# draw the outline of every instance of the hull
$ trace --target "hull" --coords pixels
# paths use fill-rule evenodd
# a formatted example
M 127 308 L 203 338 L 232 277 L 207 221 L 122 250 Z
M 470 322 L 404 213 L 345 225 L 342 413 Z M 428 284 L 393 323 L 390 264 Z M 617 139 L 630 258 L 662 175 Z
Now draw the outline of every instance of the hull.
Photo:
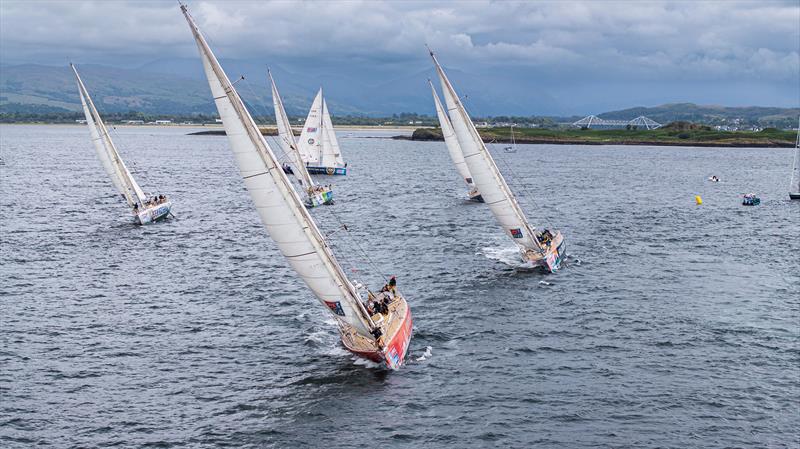
M 790 199 L 795 200 L 800 200 L 800 193 L 790 193 L 789 195 Z
M 306 167 L 309 173 L 312 174 L 338 175 L 342 175 L 343 176 L 347 174 L 347 167 L 335 167 L 313 166 L 307 165 Z
M 168 201 L 158 205 L 152 206 L 144 210 L 137 213 L 134 218 L 134 222 L 139 225 L 142 225 L 158 221 L 164 219 L 169 215 L 171 208 L 171 202 Z
M 557 231 L 553 240 L 543 255 L 538 253 L 534 253 L 531 255 L 523 255 L 527 262 L 531 264 L 532 267 L 539 268 L 551 273 L 556 271 L 560 268 L 563 261 L 566 257 L 566 244 L 561 233 Z
M 483 203 L 484 201 L 483 197 L 482 196 L 477 190 L 473 190 L 473 191 L 468 192 L 469 199 L 476 202 Z
M 347 350 L 358 356 L 383 365 L 390 370 L 398 370 L 404 362 L 413 332 L 413 320 L 411 312 L 404 299 L 400 299 L 402 303 L 391 307 L 388 316 L 392 317 L 392 321 L 383 336 L 383 347 L 379 348 L 374 341 L 365 338 L 348 329 L 340 329 L 342 343 Z
M 329 189 L 325 189 L 325 190 L 313 193 L 307 196 L 306 203 L 305 203 L 308 208 L 311 208 L 323 205 L 329 205 L 333 204 L 333 192 Z

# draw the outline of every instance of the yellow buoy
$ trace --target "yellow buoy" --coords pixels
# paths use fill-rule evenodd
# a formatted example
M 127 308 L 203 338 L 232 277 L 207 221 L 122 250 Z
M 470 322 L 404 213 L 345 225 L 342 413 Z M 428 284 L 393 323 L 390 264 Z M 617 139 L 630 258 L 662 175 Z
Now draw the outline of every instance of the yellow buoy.
M 697 205 L 702 205 L 703 203 L 701 196 L 697 195 L 696 194 L 695 199 Z

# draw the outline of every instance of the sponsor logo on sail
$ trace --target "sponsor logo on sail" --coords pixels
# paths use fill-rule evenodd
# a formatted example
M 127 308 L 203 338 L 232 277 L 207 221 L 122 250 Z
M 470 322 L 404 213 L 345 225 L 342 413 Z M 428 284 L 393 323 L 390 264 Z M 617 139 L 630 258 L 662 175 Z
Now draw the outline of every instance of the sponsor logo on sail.
M 340 302 L 331 302 L 325 301 L 325 304 L 337 315 L 341 316 L 345 316 L 345 314 L 341 306 Z
M 513 238 L 523 238 L 523 234 L 521 230 L 522 229 L 516 228 L 512 229 L 510 229 L 510 232 Z
M 313 145 L 315 142 L 316 141 L 312 138 L 309 138 L 308 140 L 308 144 Z
M 307 132 L 312 133 L 317 131 L 317 128 L 315 127 L 308 127 L 307 130 Z

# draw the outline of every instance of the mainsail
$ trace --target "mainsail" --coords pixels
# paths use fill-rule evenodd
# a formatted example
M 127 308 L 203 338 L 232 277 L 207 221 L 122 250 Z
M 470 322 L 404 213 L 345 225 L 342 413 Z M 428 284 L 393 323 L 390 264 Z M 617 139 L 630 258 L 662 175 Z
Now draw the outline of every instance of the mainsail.
M 800 199 L 800 121 L 799 119 L 798 127 L 798 131 L 795 150 L 794 155 L 794 159 L 791 179 L 790 192 L 791 197 Z
M 268 69 L 268 74 L 271 84 L 273 101 L 278 132 L 278 140 L 284 152 L 289 156 L 292 166 L 294 167 L 292 171 L 303 187 L 307 189 L 315 185 L 313 179 L 308 172 L 303 161 L 292 131 L 291 126 L 279 93 L 270 71 Z
M 430 88 L 431 87 L 440 126 L 445 142 L 452 160 L 462 178 L 470 188 L 474 188 L 472 177 L 466 164 L 462 150 L 459 144 L 451 123 L 442 105 L 434 87 L 429 79 Z
M 110 136 L 106 127 L 99 114 L 74 65 L 70 64 L 78 82 L 79 94 L 96 152 L 106 172 L 119 192 L 123 194 L 130 206 L 142 203 L 148 198 L 139 186 L 122 160 Z
M 346 276 L 283 170 L 270 147 L 259 131 L 254 121 L 188 12 L 185 5 L 181 5 L 181 9 L 189 25 L 197 44 L 209 85 L 242 177 L 265 227 L 281 252 L 323 305 L 340 323 L 348 325 L 363 337 L 374 340 L 371 331 L 375 326 L 360 300 L 356 289 Z
M 468 169 L 476 186 L 498 222 L 512 239 L 523 251 L 528 250 L 543 251 L 534 234 L 534 230 L 529 224 L 513 193 L 508 186 L 470 118 L 439 63 L 434 54 L 430 52 L 440 80 L 451 123 Z
M 314 100 L 310 109 L 299 139 L 298 148 L 301 154 L 303 163 L 314 164 L 319 164 L 321 157 L 321 149 L 323 137 L 323 123 L 322 114 L 323 104 L 322 89 L 320 88 Z

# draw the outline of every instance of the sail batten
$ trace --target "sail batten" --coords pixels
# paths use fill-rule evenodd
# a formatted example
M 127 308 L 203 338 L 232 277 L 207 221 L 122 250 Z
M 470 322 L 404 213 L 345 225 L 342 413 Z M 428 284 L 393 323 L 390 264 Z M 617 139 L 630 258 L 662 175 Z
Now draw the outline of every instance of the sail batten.
M 269 145 L 260 133 L 248 111 L 185 7 L 181 4 L 181 9 L 188 23 L 198 47 L 207 79 L 240 172 L 263 223 L 269 234 L 289 263 L 333 317 L 348 325 L 365 338 L 372 339 L 371 331 L 374 325 L 360 301 L 358 293 L 336 260 L 325 240 L 283 171 Z M 266 172 L 267 176 L 249 176 Z
M 517 245 L 523 250 L 543 251 L 541 246 L 534 235 L 534 231 L 502 175 L 455 91 L 434 54 L 430 52 L 440 80 L 449 118 L 459 145 L 463 153 L 464 160 L 475 185 L 498 222 Z

